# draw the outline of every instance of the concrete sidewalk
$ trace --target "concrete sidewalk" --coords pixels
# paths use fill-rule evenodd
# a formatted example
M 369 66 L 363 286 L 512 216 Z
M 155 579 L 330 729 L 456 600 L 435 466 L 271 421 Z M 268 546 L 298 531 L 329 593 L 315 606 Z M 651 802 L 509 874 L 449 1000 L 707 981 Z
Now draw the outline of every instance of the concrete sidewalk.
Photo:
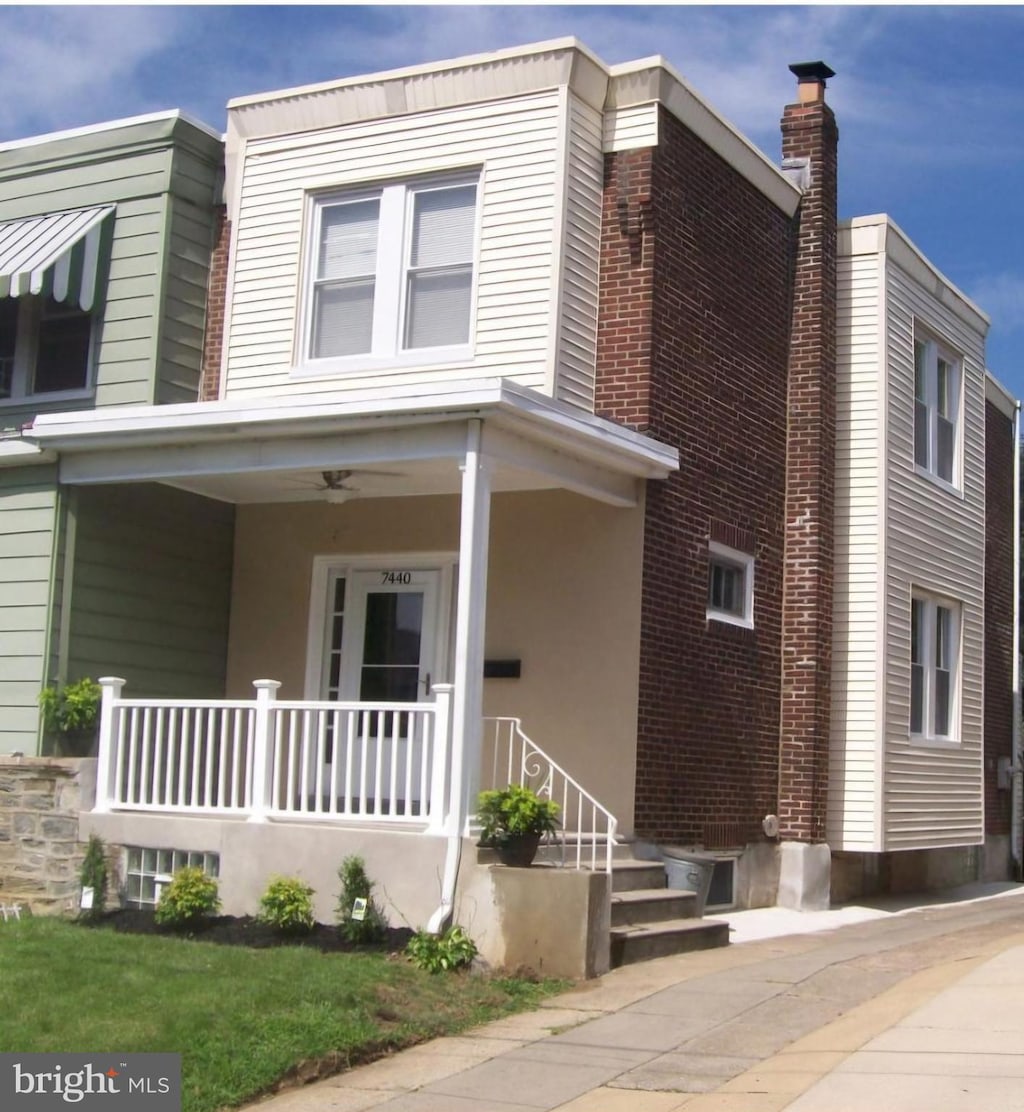
M 481 1027 L 460 1037 L 440 1039 L 324 1081 L 267 1099 L 256 1106 L 264 1112 L 355 1112 L 371 1108 L 397 1112 L 688 1112 L 872 1112 L 977 1112 L 982 1108 L 1024 1109 L 1024 890 L 1017 888 L 1002 898 L 891 911 L 819 933 L 791 934 L 622 968 L 556 998 L 539 1010 Z

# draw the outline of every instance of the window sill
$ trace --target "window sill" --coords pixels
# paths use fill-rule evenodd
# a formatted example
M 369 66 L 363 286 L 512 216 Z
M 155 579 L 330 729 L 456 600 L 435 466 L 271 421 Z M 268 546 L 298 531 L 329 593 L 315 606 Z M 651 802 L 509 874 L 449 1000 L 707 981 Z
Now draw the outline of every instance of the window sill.
M 939 488 L 964 501 L 965 496 L 962 489 L 936 475 L 935 473 L 928 470 L 915 463 L 914 470 L 918 476 Z
M 474 356 L 473 345 L 461 345 L 452 347 L 425 349 L 388 357 L 365 355 L 309 361 L 293 366 L 291 372 L 292 379 L 315 379 L 331 377 L 347 377 L 403 369 L 436 369 L 448 365 L 463 364 L 472 360 Z
M 724 612 L 709 609 L 706 612 L 706 618 L 708 623 L 714 622 L 750 630 L 754 629 L 754 621 L 750 618 L 742 617 Z
M 0 408 L 10 408 L 41 405 L 52 402 L 57 403 L 85 400 L 92 398 L 95 392 L 91 387 L 79 390 L 20 395 L 12 397 L 0 398 Z
M 907 744 L 920 748 L 929 749 L 961 750 L 962 746 L 961 741 L 954 738 L 932 737 L 910 734 L 907 739 Z

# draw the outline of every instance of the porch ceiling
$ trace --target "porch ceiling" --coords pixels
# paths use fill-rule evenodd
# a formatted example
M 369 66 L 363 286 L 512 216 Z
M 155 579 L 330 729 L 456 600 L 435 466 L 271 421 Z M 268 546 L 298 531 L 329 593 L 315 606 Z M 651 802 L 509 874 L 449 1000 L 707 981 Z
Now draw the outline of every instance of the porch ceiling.
M 76 484 L 142 481 L 161 481 L 229 502 L 310 501 L 459 492 L 461 486 L 460 465 L 466 456 L 468 425 L 479 420 L 483 430 L 481 450 L 488 461 L 493 491 L 565 488 L 621 506 L 636 503 L 640 480 L 664 478 L 678 467 L 678 451 L 645 436 L 503 379 L 456 383 L 423 395 L 397 390 L 386 393 L 290 397 L 39 416 L 27 439 L 59 453 L 61 482 Z M 324 482 L 327 471 L 342 473 L 340 479 Z
M 458 462 L 451 458 L 390 463 L 384 460 L 364 467 L 355 462 L 350 468 L 297 469 L 281 471 L 210 475 L 167 481 L 176 487 L 219 500 L 239 504 L 298 502 L 340 503 L 357 498 L 371 498 L 458 494 L 461 489 L 461 474 Z M 554 478 L 497 461 L 492 472 L 492 491 L 506 491 L 551 489 L 560 485 Z

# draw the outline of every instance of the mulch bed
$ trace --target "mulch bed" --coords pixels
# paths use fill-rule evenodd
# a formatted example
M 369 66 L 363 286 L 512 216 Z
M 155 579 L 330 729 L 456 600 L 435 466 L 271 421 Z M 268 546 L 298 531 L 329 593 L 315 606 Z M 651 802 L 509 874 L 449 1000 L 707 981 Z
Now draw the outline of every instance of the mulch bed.
M 309 933 L 283 935 L 252 917 L 216 916 L 203 921 L 201 925 L 186 932 L 177 931 L 156 924 L 153 910 L 115 909 L 95 918 L 81 920 L 88 927 L 106 928 L 124 933 L 188 938 L 200 941 L 259 949 L 288 945 L 309 947 L 325 953 L 338 952 L 375 952 L 394 953 L 403 951 L 414 932 L 408 928 L 389 928 L 381 943 L 370 946 L 356 946 L 344 939 L 335 926 L 317 923 Z

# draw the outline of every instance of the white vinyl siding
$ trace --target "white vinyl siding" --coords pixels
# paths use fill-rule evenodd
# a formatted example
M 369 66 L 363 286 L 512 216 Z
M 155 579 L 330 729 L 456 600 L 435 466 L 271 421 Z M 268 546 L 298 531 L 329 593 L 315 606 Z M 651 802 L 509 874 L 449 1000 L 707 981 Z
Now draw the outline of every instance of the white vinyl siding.
M 245 148 L 237 210 L 227 343 L 226 394 L 232 396 L 372 388 L 385 384 L 431 384 L 478 376 L 505 375 L 527 386 L 549 391 L 552 377 L 550 333 L 551 306 L 556 297 L 553 263 L 560 147 L 565 111 L 563 98 L 557 90 L 503 101 L 391 118 L 280 138 L 249 140 Z M 310 195 L 378 187 L 388 182 L 461 172 L 479 174 L 479 249 L 471 358 L 431 365 L 415 363 L 385 370 L 346 370 L 343 376 L 295 374 L 303 234 Z
M 603 129 L 603 147 L 606 152 L 611 152 L 656 146 L 658 141 L 658 105 L 653 102 L 613 109 L 605 113 Z
M 882 468 L 883 344 L 882 274 L 877 253 L 838 258 L 835 534 L 835 583 L 833 631 L 832 721 L 830 743 L 830 794 L 827 837 L 833 850 L 873 850 L 879 837 L 876 808 L 879 779 L 878 739 L 881 728 L 879 685 L 879 643 L 884 628 L 879 612 L 881 586 L 879 566 L 885 555 L 880 525 Z
M 884 850 L 972 844 L 983 840 L 982 750 L 984 527 L 984 338 L 962 317 L 890 259 L 887 270 L 889 364 L 886 601 L 887 627 L 885 691 Z M 947 742 L 910 737 L 911 691 L 911 592 L 960 603 L 960 665 L 955 717 Z M 915 463 L 915 340 L 923 331 L 961 358 L 960 490 L 952 490 L 921 474 Z
M 600 114 L 574 97 L 570 97 L 565 230 L 565 250 L 561 280 L 561 323 L 557 361 L 556 397 L 593 413 L 594 408 L 603 172 Z

